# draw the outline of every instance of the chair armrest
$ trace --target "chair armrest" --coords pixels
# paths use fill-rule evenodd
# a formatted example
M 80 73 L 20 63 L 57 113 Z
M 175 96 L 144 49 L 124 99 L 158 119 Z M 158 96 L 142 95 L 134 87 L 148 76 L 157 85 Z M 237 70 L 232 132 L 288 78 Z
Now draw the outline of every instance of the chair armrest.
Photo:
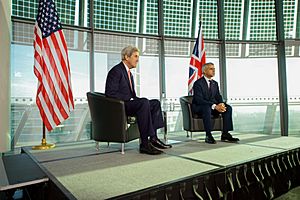
M 192 114 L 191 106 L 192 100 L 192 96 L 184 96 L 180 98 L 181 110 L 182 108 L 183 125 L 185 130 L 189 130 L 191 128 Z
M 119 124 L 120 125 L 125 126 L 127 123 L 127 118 L 125 112 L 125 106 L 124 101 L 113 98 L 106 97 L 104 94 L 95 92 L 88 92 L 87 94 L 88 102 L 90 110 L 92 121 L 96 122 L 100 122 L 104 125 L 108 127 L 114 127 Z M 97 126 L 97 123 L 93 125 Z
M 124 102 L 125 101 L 121 100 L 115 98 L 107 97 L 105 94 L 97 92 L 89 92 L 88 91 L 87 96 L 94 96 L 94 98 L 96 98 L 100 99 L 104 101 L 108 101 L 114 103 L 120 103 L 124 104 Z

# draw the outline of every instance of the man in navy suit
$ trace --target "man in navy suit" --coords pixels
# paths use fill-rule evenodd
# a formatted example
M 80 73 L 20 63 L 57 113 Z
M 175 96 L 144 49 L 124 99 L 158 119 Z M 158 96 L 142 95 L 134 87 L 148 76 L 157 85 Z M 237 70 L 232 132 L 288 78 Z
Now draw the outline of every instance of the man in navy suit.
M 223 99 L 220 93 L 218 83 L 211 78 L 215 76 L 215 68 L 213 63 L 207 63 L 203 65 L 202 70 L 203 76 L 194 83 L 193 88 L 194 95 L 193 98 L 192 107 L 193 113 L 197 114 L 203 118 L 204 127 L 206 132 L 205 142 L 211 144 L 215 144 L 216 142 L 211 133 L 211 115 L 219 115 L 221 112 L 223 119 L 223 128 L 221 137 L 221 141 L 237 142 L 239 139 L 234 137 L 228 132 L 233 130 L 232 115 L 232 109 L 230 105 L 224 103 Z
M 123 49 L 121 53 L 122 61 L 110 70 L 107 76 L 105 91 L 106 96 L 116 98 L 124 101 L 126 114 L 132 116 L 136 116 L 141 138 L 140 153 L 150 154 L 154 155 L 162 153 L 161 149 L 171 148 L 172 146 L 164 143 L 158 139 L 156 130 L 163 127 L 164 125 L 160 103 L 158 100 L 149 100 L 146 98 L 140 98 L 136 96 L 133 77 L 130 71 L 130 69 L 136 68 L 139 60 L 139 51 L 136 47 L 128 46 Z

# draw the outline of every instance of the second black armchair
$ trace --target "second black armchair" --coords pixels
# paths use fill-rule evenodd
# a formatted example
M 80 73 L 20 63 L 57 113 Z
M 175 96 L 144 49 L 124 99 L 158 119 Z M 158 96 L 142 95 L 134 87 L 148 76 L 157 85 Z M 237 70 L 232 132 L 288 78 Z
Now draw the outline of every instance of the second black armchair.
M 201 117 L 194 114 L 193 115 L 192 108 L 192 104 L 193 96 L 184 96 L 180 98 L 180 102 L 182 111 L 183 121 L 183 127 L 187 132 L 187 136 L 189 136 L 188 132 L 190 132 L 192 138 L 192 132 L 203 131 L 205 131 L 204 127 L 203 120 Z M 213 120 L 212 121 L 212 130 L 215 131 L 221 131 L 223 126 L 222 125 L 222 116 L 220 115 L 217 117 L 213 117 L 212 115 Z

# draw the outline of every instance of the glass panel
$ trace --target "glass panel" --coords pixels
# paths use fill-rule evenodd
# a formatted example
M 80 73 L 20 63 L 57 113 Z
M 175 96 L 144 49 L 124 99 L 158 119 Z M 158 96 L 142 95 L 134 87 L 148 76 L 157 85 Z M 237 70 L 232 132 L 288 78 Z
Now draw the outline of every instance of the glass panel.
M 166 41 L 165 45 L 172 43 L 177 44 L 176 47 L 182 46 L 187 46 L 186 51 L 176 51 L 176 48 L 172 49 L 170 44 L 169 46 L 168 55 L 165 60 L 166 72 L 166 102 L 164 102 L 165 110 L 167 110 L 168 124 L 168 132 L 177 131 L 182 131 L 182 122 L 181 109 L 179 101 L 179 97 L 188 95 L 188 80 L 189 64 L 190 60 L 191 50 L 194 45 L 194 42 L 172 41 Z M 218 49 L 218 45 L 214 44 L 205 43 L 205 47 L 207 55 L 206 60 L 215 64 L 216 70 L 216 75 L 214 79 L 219 82 L 219 66 Z
M 137 96 L 150 98 L 159 98 L 159 70 L 158 47 L 158 41 L 153 39 L 131 37 L 111 35 L 100 34 L 96 34 L 95 37 L 98 42 L 95 48 L 95 90 L 104 93 L 105 91 L 105 86 L 106 78 L 107 74 L 110 69 L 121 61 L 121 50 L 125 47 L 129 45 L 137 46 L 140 50 L 140 55 L 139 64 L 137 68 L 131 71 L 134 78 Z
M 179 1 L 175 0 L 165 0 L 163 1 L 164 5 L 164 34 L 170 36 L 188 37 L 190 36 L 192 13 L 192 1 L 190 0 L 183 0 Z
M 27 0 L 12 0 L 12 16 L 22 17 L 34 19 L 36 18 L 37 11 L 38 7 L 38 3 L 37 1 Z
M 190 54 L 190 42 L 183 41 L 169 40 L 165 40 L 165 55 L 168 56 L 189 56 Z
M 94 27 L 98 29 L 129 32 L 137 32 L 139 23 L 138 15 L 139 7 L 139 1 L 135 0 L 119 1 L 112 1 L 94 0 Z M 88 23 L 89 25 L 90 12 L 88 9 Z
M 283 6 L 284 18 L 284 22 L 285 38 L 296 38 L 296 32 L 297 28 L 299 33 L 299 27 L 296 26 L 297 22 L 297 17 L 299 20 L 299 12 L 297 12 L 298 5 L 296 4 L 299 4 L 299 1 L 295 0 L 283 0 Z M 299 34 L 298 35 L 299 37 Z
M 277 53 L 276 46 L 269 44 L 250 44 L 248 45 L 250 46 L 246 45 L 245 55 L 248 57 L 276 57 Z
M 140 96 L 142 97 L 146 97 L 152 99 L 159 99 L 160 95 L 160 85 L 159 78 L 160 76 L 159 65 L 158 48 L 159 42 L 158 40 L 150 39 L 143 39 L 145 45 L 147 45 L 143 48 L 143 52 L 139 62 L 140 74 Z
M 55 3 L 59 17 L 61 21 L 63 24 L 78 25 L 78 21 L 75 21 L 76 15 L 78 16 L 79 4 L 79 0 L 56 0 Z M 26 0 L 12 0 L 12 16 L 22 17 L 31 19 L 35 19 L 37 14 L 38 6 L 38 1 Z
M 189 62 L 190 58 L 187 56 L 183 57 L 177 56 L 171 57 L 167 55 L 165 59 L 166 89 L 166 98 L 164 104 L 164 108 L 167 112 L 167 118 L 168 126 L 167 128 L 168 132 L 178 131 L 182 131 L 182 115 L 179 100 L 180 96 L 186 96 L 188 92 L 188 78 Z
M 158 0 L 147 0 L 146 7 L 146 28 L 145 33 L 149 34 L 153 34 L 157 35 L 158 33 Z
M 13 23 L 13 32 L 13 42 L 11 46 L 11 113 L 11 131 L 12 137 L 16 146 L 33 145 L 40 144 L 42 137 L 42 124 L 39 112 L 36 106 L 35 101 L 37 86 L 37 79 L 33 72 L 33 50 L 32 41 L 28 39 L 33 37 L 33 25 L 22 24 L 18 23 Z M 75 109 L 69 118 L 47 135 L 47 142 L 64 142 L 90 138 L 89 112 L 86 99 L 86 92 L 89 91 L 89 50 L 86 45 L 87 38 L 90 37 L 86 32 L 74 31 L 64 29 L 68 47 L 73 92 L 75 103 Z
M 199 19 L 202 19 L 203 27 L 203 35 L 205 39 L 218 39 L 218 21 L 217 10 L 218 12 L 217 5 L 217 0 L 200 0 L 199 3 Z
M 94 49 L 95 47 L 95 53 L 94 57 L 95 61 L 95 90 L 104 93 L 105 91 L 105 83 L 107 74 L 110 69 L 121 61 L 121 50 L 125 47 L 129 45 L 138 46 L 137 43 L 137 38 L 135 37 L 130 37 L 114 35 L 100 34 L 96 33 L 94 36 L 95 40 Z M 135 78 L 136 75 L 135 70 L 133 70 L 132 73 Z
M 233 56 L 227 58 L 227 86 L 228 102 L 232 105 L 233 109 L 234 127 L 236 132 L 242 132 L 269 133 L 267 134 L 275 133 L 279 133 L 280 129 L 279 116 L 279 98 L 277 57 L 263 57 L 264 53 L 261 47 L 261 50 L 250 56 L 233 57 Z M 270 49 L 275 50 L 276 46 L 265 44 L 265 50 Z M 231 44 L 230 47 L 236 45 L 238 49 L 239 44 Z
M 225 6 L 224 10 L 224 14 L 225 20 L 224 19 L 225 25 L 225 38 L 228 40 L 238 40 L 242 39 L 242 35 L 243 21 L 243 13 L 244 9 L 243 2 L 242 0 L 225 0 L 224 5 Z
M 290 56 L 286 58 L 287 70 L 287 81 L 288 89 L 287 93 L 288 95 L 289 117 L 289 135 L 295 135 L 299 136 L 300 124 L 299 126 L 300 108 L 300 90 L 299 86 L 300 82 L 299 77 L 299 66 L 300 60 L 299 49 L 299 45 L 294 45 L 296 46 L 289 46 L 285 48 L 292 49 L 293 54 Z
M 273 0 L 263 0 L 265 1 L 257 0 L 252 0 L 250 6 L 250 34 L 249 39 L 252 40 L 276 40 L 276 28 L 275 9 L 275 1 Z

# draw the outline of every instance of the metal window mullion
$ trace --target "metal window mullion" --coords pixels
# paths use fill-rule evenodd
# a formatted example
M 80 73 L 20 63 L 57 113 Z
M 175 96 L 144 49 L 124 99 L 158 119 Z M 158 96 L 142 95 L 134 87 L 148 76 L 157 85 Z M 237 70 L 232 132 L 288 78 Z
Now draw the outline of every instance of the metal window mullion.
M 198 13 L 197 9 L 198 7 L 198 0 L 193 0 L 192 15 L 192 22 L 191 33 L 190 37 L 195 37 L 196 29 L 199 27 L 197 26 L 196 25 Z
M 242 40 L 247 40 L 247 36 L 249 28 L 249 14 L 250 0 L 244 0 L 244 8 L 243 17 L 242 34 Z M 241 44 L 241 57 L 244 58 L 246 57 L 246 50 L 247 44 Z
M 84 16 L 85 8 L 84 10 L 85 4 L 85 0 L 80 0 L 78 4 L 79 4 L 78 20 L 78 22 L 77 22 L 79 26 L 84 26 Z
M 158 2 L 158 34 L 160 38 L 159 45 L 159 76 L 160 94 L 160 98 L 161 102 L 166 96 L 165 81 L 165 52 L 164 39 L 165 41 L 164 34 L 164 22 L 163 15 L 164 17 L 163 8 L 163 1 L 159 0 L 157 0 Z
M 280 115 L 281 135 L 284 136 L 288 136 L 288 105 L 287 92 L 286 63 L 285 46 L 284 25 L 283 8 L 283 4 L 282 0 L 275 0 L 276 25 L 276 33 L 277 39 L 279 43 L 277 47 L 277 51 L 278 71 L 279 93 L 280 111 Z
M 142 34 L 143 34 L 144 30 L 144 22 L 146 21 L 145 12 L 145 0 L 140 0 L 140 4 L 139 15 L 139 33 Z
M 299 39 L 300 37 L 300 2 L 296 3 L 298 4 L 297 7 L 297 12 L 295 14 L 297 18 L 296 23 L 296 33 L 295 38 Z
M 226 69 L 226 52 L 225 39 L 224 12 L 224 2 L 223 0 L 219 0 L 217 1 L 218 13 L 218 36 L 220 41 L 219 50 L 219 58 L 220 78 L 220 86 L 223 97 L 226 102 L 227 98 L 227 88 Z
M 90 91 L 94 91 L 95 89 L 95 76 L 94 71 L 95 73 L 94 64 L 94 22 L 94 5 L 93 0 L 90 0 L 90 5 L 89 3 L 90 9 L 90 26 L 91 30 L 90 47 L 90 54 L 89 58 L 90 62 Z

